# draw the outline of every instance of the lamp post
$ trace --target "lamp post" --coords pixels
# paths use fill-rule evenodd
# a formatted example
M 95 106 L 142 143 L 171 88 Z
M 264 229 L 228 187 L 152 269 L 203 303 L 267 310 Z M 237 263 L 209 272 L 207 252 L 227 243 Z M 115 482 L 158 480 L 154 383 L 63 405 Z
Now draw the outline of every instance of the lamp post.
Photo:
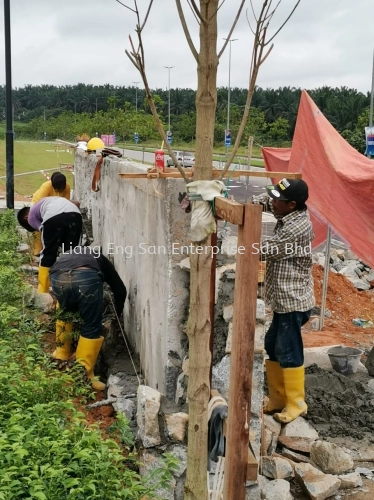
M 231 46 L 232 42 L 239 40 L 237 39 L 229 39 L 229 66 L 228 87 L 228 92 L 227 113 L 227 119 L 226 130 L 229 131 L 230 129 L 230 104 L 231 84 Z M 226 151 L 226 155 L 228 155 L 228 147 L 229 147 L 226 143 L 226 138 L 225 136 Z M 224 40 L 228 40 L 225 37 Z
M 4 16 L 5 50 L 5 62 L 6 84 L 6 203 L 8 209 L 14 209 L 14 139 L 13 122 L 12 99 L 11 63 L 11 41 L 10 18 L 10 0 L 4 0 Z
M 169 131 L 168 138 L 171 137 L 171 132 L 170 117 L 171 109 L 170 90 L 170 70 L 175 67 L 172 66 L 164 66 L 167 70 L 168 68 L 168 133 Z

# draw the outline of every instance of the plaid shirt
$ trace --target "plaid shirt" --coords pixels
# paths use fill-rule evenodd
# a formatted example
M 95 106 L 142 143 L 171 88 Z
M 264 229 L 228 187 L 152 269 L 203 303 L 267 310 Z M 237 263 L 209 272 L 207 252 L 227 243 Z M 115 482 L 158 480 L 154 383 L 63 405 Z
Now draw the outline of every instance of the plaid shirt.
M 265 299 L 275 312 L 282 313 L 297 311 L 301 312 L 310 310 L 315 304 L 313 279 L 312 274 L 312 265 L 311 245 L 314 235 L 311 222 L 307 210 L 297 210 L 285 216 L 278 217 L 273 236 L 261 241 L 261 254 L 266 261 L 265 290 Z M 268 195 L 264 194 L 259 196 L 252 196 L 252 202 L 264 205 L 264 209 L 272 208 Z

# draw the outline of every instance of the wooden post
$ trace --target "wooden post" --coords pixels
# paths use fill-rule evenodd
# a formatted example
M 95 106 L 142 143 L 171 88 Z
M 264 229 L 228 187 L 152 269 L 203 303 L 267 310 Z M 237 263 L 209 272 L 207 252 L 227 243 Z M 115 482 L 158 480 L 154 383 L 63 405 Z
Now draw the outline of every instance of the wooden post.
M 244 208 L 244 223 L 238 227 L 238 250 L 236 261 L 232 341 L 228 410 L 228 431 L 226 443 L 224 485 L 224 500 L 245 500 L 246 488 L 249 437 L 251 412 L 252 378 L 254 355 L 254 342 L 256 318 L 259 253 L 256 253 L 261 235 L 261 215 L 262 209 L 261 205 L 247 204 Z M 241 247 L 246 248 L 241 255 Z

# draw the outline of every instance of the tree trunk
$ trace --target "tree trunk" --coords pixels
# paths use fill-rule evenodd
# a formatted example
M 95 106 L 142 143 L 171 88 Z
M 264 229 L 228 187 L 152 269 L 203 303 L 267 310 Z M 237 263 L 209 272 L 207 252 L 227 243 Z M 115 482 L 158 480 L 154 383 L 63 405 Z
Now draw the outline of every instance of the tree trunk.
M 209 344 L 211 331 L 210 308 L 210 281 L 212 262 L 211 251 L 205 251 L 206 245 L 202 254 L 190 255 L 190 313 L 187 330 L 189 341 L 189 369 L 190 373 L 188 391 L 189 416 L 187 473 L 184 500 L 207 500 L 208 496 L 207 486 L 208 430 L 207 410 L 210 394 L 210 379 L 211 355 Z M 211 180 L 215 116 L 217 101 L 217 88 L 216 84 L 218 64 L 217 49 L 217 18 L 218 0 L 200 0 L 200 11 L 203 19 L 200 24 L 200 50 L 197 70 L 198 82 L 196 100 L 196 136 L 194 180 Z M 210 239 L 205 245 L 210 244 Z

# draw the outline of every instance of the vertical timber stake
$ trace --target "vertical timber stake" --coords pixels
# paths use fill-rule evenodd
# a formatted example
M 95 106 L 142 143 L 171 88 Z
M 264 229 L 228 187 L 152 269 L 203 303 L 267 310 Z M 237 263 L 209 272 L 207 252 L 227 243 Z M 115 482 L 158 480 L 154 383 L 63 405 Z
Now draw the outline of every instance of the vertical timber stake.
M 232 344 L 227 427 L 228 425 L 225 459 L 224 490 L 224 500 L 245 500 L 250 426 L 253 366 L 256 317 L 259 254 L 255 250 L 259 243 L 261 235 L 262 209 L 261 205 L 247 204 L 244 207 L 244 219 L 243 224 L 238 226 L 238 250 L 236 264 L 233 318 Z M 242 254 L 238 253 L 241 246 L 245 248 Z

